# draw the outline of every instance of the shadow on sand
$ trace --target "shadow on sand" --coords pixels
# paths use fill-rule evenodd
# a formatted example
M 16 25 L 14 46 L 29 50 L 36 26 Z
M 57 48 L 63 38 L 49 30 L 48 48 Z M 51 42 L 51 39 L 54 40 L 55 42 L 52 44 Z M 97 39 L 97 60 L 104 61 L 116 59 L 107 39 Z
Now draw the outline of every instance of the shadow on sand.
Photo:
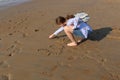
M 99 28 L 101 29 L 92 30 L 94 31 L 90 34 L 88 39 L 94 41 L 99 41 L 106 37 L 112 30 L 112 28 L 110 27 L 105 27 L 103 28 Z

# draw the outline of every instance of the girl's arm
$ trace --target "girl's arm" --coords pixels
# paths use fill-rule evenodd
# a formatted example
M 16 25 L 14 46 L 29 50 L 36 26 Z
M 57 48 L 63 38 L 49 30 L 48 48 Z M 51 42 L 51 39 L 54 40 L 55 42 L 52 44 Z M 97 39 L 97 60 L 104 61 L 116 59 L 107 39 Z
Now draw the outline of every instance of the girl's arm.
M 59 29 L 54 32 L 54 33 L 49 36 L 50 39 L 55 37 L 56 36 L 65 29 L 63 28 L 65 27 L 60 27 Z
M 57 35 L 64 30 L 64 27 L 61 27 L 52 34 Z

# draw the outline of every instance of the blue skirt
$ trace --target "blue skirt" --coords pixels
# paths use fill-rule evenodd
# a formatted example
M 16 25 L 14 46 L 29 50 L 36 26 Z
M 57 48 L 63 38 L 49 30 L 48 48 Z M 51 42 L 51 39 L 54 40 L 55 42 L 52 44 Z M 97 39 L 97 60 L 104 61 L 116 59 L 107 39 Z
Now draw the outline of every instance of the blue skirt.
M 86 38 L 85 37 L 81 31 L 81 29 L 87 26 L 88 28 L 89 26 L 88 34 L 86 35 L 88 35 L 92 32 L 92 28 L 86 23 L 85 22 L 81 22 L 79 26 L 75 29 L 73 30 L 73 34 L 82 38 Z

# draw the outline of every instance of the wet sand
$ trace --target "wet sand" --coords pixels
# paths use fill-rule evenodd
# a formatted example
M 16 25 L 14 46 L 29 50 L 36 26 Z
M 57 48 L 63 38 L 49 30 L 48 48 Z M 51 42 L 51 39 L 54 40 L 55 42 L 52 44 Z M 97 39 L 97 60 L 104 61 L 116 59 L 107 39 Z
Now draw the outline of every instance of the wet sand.
M 61 2 L 60 0 L 52 0 L 54 1 L 46 0 L 42 1 L 38 0 L 34 0 L 31 2 L 26 3 L 13 7 L 0 11 L 0 80 L 120 80 L 120 48 L 119 50 L 120 44 L 120 28 L 119 24 L 120 18 L 120 1 L 118 0 L 113 1 L 113 0 L 77 0 L 71 1 L 73 0 L 65 0 Z M 76 47 L 67 47 L 66 45 L 70 40 L 65 36 L 64 32 L 63 32 L 53 39 L 48 39 L 48 36 L 58 28 L 54 22 L 55 18 L 60 15 L 64 16 L 67 14 L 73 14 L 80 11 L 84 11 L 88 13 L 91 18 L 89 24 L 93 27 L 94 31 L 91 38 L 83 42 Z
M 0 10 L 3 10 L 16 5 L 19 5 L 26 2 L 31 1 L 32 0 L 0 0 Z

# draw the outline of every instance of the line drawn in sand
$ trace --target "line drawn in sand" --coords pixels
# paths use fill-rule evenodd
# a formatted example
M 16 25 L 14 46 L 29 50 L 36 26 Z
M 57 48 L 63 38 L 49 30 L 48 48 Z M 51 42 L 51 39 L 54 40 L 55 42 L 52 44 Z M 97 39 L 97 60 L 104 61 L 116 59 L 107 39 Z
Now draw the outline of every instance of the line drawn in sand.
M 13 55 L 21 53 L 22 49 L 18 47 L 16 47 L 18 46 L 14 44 L 10 46 L 7 50 L 8 53 L 6 54 L 9 56 L 13 56 Z

